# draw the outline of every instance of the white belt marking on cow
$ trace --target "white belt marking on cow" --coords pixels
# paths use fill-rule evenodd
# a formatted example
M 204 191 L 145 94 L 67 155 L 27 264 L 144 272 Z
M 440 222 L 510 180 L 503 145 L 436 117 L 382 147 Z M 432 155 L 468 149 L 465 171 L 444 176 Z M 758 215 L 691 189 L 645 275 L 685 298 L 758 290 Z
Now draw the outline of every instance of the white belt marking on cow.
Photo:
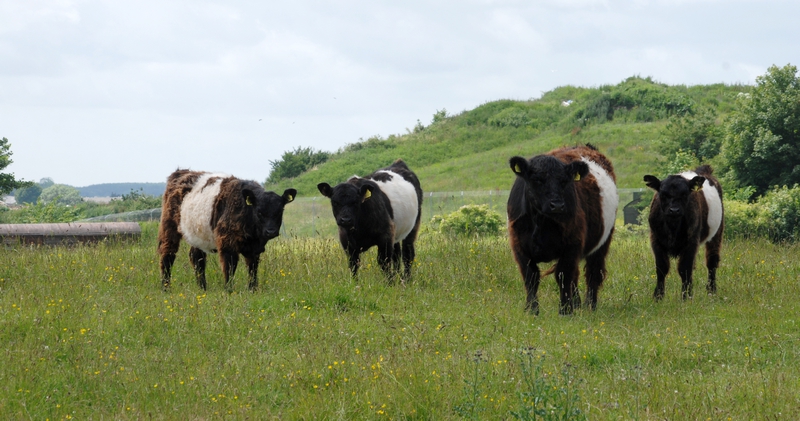
M 181 207 L 181 213 L 179 231 L 183 236 L 187 243 L 208 253 L 216 249 L 216 240 L 211 222 L 211 217 L 213 213 L 214 204 L 220 191 L 222 179 L 231 176 L 227 174 L 215 173 L 206 173 L 199 177 L 192 189 L 184 198 Z M 206 186 L 209 178 L 218 177 L 212 184 Z
M 600 240 L 595 246 L 587 255 L 591 255 L 595 252 L 607 242 L 615 224 L 619 198 L 616 186 L 614 181 L 604 168 L 595 162 L 585 157 L 581 157 L 581 160 L 585 162 L 589 167 L 590 172 L 595 178 L 600 191 L 600 196 L 603 218 L 603 234 Z
M 722 210 L 722 204 L 717 189 L 706 179 L 703 185 L 702 191 L 708 207 L 708 213 L 707 222 L 709 229 L 709 233 L 708 237 L 702 240 L 702 244 L 708 242 L 718 231 L 721 224 L 723 211 Z M 690 180 L 699 175 L 693 171 L 687 171 L 680 174 L 685 179 Z
M 386 170 L 382 170 L 378 172 L 389 173 L 392 177 L 391 181 L 386 182 L 374 180 L 378 185 L 383 193 L 387 195 L 391 203 L 393 214 L 393 221 L 395 225 L 395 237 L 394 242 L 397 243 L 405 239 L 413 229 L 416 223 L 417 215 L 419 208 L 418 198 L 413 184 L 405 180 L 401 175 L 391 171 Z

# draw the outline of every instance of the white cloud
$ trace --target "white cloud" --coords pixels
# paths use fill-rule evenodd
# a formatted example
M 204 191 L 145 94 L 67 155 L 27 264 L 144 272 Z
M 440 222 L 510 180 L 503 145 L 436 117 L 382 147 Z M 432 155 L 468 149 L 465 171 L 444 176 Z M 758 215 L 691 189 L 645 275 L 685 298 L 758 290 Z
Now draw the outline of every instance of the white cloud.
M 159 181 L 179 165 L 230 172 L 261 180 L 267 177 L 268 161 L 299 145 L 331 150 L 363 137 L 401 133 L 419 120 L 427 124 L 435 111 L 446 107 L 452 114 L 500 98 L 527 99 L 564 84 L 591 86 L 615 83 L 636 74 L 675 84 L 718 83 L 751 83 L 771 65 L 800 62 L 800 36 L 793 28 L 800 4 L 779 0 L 761 2 L 599 0 L 424 2 L 387 3 L 352 0 L 343 2 L 149 1 L 0 1 L 0 131 L 11 140 L 15 163 L 8 169 L 29 180 L 49 176 L 60 182 L 78 185 L 115 181 Z

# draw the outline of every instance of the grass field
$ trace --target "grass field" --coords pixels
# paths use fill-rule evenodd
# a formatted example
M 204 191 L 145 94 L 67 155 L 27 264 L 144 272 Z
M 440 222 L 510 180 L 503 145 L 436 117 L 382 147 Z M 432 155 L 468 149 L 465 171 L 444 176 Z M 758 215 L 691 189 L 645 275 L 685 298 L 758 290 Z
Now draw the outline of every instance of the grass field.
M 413 283 L 388 286 L 376 266 L 374 249 L 365 256 L 365 267 L 357 281 L 350 278 L 344 254 L 332 238 L 282 238 L 269 243 L 260 268 L 261 290 L 246 293 L 246 273 L 240 266 L 232 295 L 224 292 L 217 262 L 209 263 L 209 290 L 202 293 L 193 280 L 184 244 L 178 258 L 171 292 L 161 292 L 155 248 L 155 224 L 145 224 L 141 242 L 64 248 L 6 248 L 0 254 L 0 340 L 3 344 L 0 371 L 0 418 L 5 419 L 565 419 L 797 419 L 800 409 L 800 307 L 794 300 L 800 291 L 800 247 L 733 239 L 724 245 L 717 296 L 704 295 L 705 271 L 698 263 L 695 299 L 681 302 L 679 281 L 673 273 L 667 280 L 667 296 L 660 304 L 652 301 L 654 265 L 644 235 L 618 235 L 611 247 L 608 277 L 595 312 L 580 310 L 568 318 L 557 314 L 557 289 L 551 276 L 542 281 L 540 317 L 525 315 L 523 286 L 504 237 L 460 240 L 427 233 L 419 238 Z

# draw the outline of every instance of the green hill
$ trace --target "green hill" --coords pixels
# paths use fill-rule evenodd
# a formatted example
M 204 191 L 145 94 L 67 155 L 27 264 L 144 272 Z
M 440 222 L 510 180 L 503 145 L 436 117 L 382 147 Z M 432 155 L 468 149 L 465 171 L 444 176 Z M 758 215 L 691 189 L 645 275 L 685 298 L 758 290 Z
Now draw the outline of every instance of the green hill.
M 347 146 L 334 153 L 328 161 L 296 177 L 267 185 L 269 190 L 279 190 L 289 187 L 297 188 L 301 197 L 318 195 L 316 184 L 323 181 L 333 184 L 341 182 L 355 174 L 363 176 L 401 157 L 418 175 L 425 191 L 448 191 L 490 189 L 508 189 L 514 178 L 506 163 L 514 155 L 529 157 L 559 146 L 592 143 L 611 158 L 615 166 L 619 188 L 642 187 L 641 175 L 655 170 L 661 158 L 655 146 L 670 116 L 693 114 L 701 109 L 710 109 L 722 117 L 732 109 L 735 96 L 740 92 L 750 90 L 749 86 L 720 84 L 692 86 L 671 86 L 654 82 L 649 78 L 631 77 L 618 84 L 591 88 L 565 86 L 546 93 L 539 99 L 527 101 L 501 100 L 486 103 L 471 110 L 448 116 L 444 110 L 436 113 L 431 124 L 426 127 L 420 124 L 411 132 L 404 135 L 377 136 Z

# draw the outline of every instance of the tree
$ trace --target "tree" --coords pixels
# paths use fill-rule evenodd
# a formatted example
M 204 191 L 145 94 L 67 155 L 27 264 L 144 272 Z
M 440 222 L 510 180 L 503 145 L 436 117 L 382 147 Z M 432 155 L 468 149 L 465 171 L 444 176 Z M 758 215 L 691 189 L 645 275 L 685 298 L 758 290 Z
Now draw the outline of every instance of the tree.
M 42 190 L 40 198 L 43 203 L 48 203 L 55 200 L 57 204 L 68 205 L 73 205 L 79 203 L 83 200 L 80 195 L 79 190 L 74 187 L 62 184 L 55 184 Z
M 16 179 L 13 173 L 0 173 L 0 195 L 5 195 L 18 188 L 31 186 L 31 183 Z M 0 171 L 4 170 L 4 169 L 14 162 L 10 158 L 13 153 L 11 152 L 9 140 L 4 137 L 0 139 Z
M 20 204 L 31 203 L 36 203 L 40 196 L 43 190 L 40 185 L 34 184 L 28 187 L 17 188 L 14 195 L 16 202 Z
M 756 78 L 756 86 L 750 95 L 740 94 L 737 103 L 737 108 L 733 113 L 727 125 L 723 148 L 723 156 L 729 167 L 729 176 L 740 186 L 754 186 L 758 194 L 764 194 L 771 186 L 800 184 L 800 80 L 797 76 L 797 67 L 788 64 L 782 68 L 772 65 L 765 74 Z
M 44 189 L 51 186 L 55 184 L 55 183 L 52 178 L 48 177 L 46 177 L 39 180 L 38 185 L 43 189 Z
M 663 132 L 664 138 L 660 145 L 661 153 L 666 156 L 670 156 L 680 151 L 689 152 L 702 162 L 706 162 L 719 154 L 723 136 L 722 128 L 716 124 L 716 118 L 715 111 L 711 109 L 704 109 L 692 114 L 676 115 L 671 117 Z
M 322 151 L 315 151 L 310 147 L 303 148 L 299 146 L 293 150 L 284 152 L 279 160 L 269 161 L 272 168 L 266 183 L 275 183 L 281 180 L 296 177 L 306 171 L 310 170 L 315 166 L 328 160 L 330 153 Z

